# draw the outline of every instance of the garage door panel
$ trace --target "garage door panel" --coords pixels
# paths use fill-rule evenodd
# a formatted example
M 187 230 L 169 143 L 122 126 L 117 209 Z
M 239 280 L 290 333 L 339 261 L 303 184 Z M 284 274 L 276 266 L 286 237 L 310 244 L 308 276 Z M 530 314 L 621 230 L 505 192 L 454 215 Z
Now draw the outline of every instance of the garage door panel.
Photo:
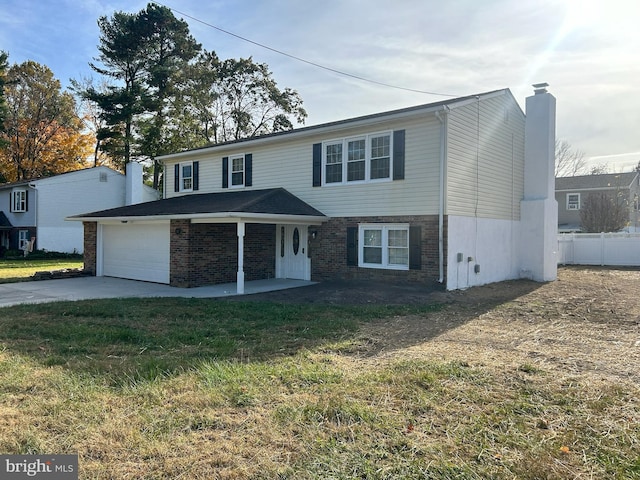
M 103 268 L 103 275 L 162 283 L 169 283 L 170 267 L 170 250 L 169 223 L 142 224 L 136 223 L 128 223 L 119 225 L 104 225 L 102 230 Z

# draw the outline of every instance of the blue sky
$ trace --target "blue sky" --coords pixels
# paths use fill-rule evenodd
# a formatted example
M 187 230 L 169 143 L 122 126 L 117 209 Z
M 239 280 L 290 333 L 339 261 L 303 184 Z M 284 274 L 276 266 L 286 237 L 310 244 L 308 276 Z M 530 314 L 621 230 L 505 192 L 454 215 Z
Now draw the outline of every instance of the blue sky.
M 640 76 L 640 32 L 636 24 L 640 14 L 640 3 L 636 0 L 434 0 L 325 0 L 321 2 L 294 0 L 167 0 L 161 3 L 203 21 L 315 63 L 385 83 L 428 92 L 465 95 L 509 87 L 521 105 L 532 92 L 531 83 L 548 82 L 558 104 L 557 134 L 590 157 L 593 163 L 609 163 L 613 171 L 627 171 L 640 160 L 640 96 L 637 89 Z M 8 52 L 11 64 L 31 59 L 48 66 L 65 86 L 69 79 L 92 75 L 88 63 L 97 55 L 97 17 L 119 11 L 137 12 L 145 7 L 148 1 L 126 0 L 0 0 L 0 49 Z M 412 92 L 366 83 L 307 65 L 230 36 L 185 17 L 196 40 L 223 58 L 253 57 L 255 61 L 267 63 L 279 85 L 296 89 L 303 99 L 310 125 L 450 98 Z

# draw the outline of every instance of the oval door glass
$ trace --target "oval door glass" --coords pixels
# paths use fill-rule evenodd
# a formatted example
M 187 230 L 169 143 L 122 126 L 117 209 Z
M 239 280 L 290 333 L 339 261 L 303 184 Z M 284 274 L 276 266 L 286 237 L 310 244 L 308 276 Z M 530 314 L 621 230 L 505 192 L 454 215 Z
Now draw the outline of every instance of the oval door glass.
M 296 227 L 293 232 L 293 251 L 294 255 L 297 255 L 299 250 L 300 242 L 300 236 L 298 228 Z

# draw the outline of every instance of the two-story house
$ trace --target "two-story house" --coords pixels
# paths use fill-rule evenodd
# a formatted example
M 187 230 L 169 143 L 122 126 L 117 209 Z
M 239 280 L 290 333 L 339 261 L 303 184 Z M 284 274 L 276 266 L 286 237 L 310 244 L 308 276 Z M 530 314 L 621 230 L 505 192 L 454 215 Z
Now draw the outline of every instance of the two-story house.
M 553 195 L 553 147 L 555 140 L 555 98 L 541 86 L 527 101 L 531 123 L 508 89 L 501 90 L 184 151 L 159 158 L 165 166 L 164 200 L 74 216 L 85 225 L 85 269 L 96 274 L 158 282 L 187 287 L 236 281 L 239 294 L 243 292 L 245 280 L 272 278 L 312 279 L 353 278 L 393 281 L 441 282 L 453 289 L 525 276 L 540 280 L 555 280 L 554 240 L 557 209 Z M 526 146 L 525 136 L 533 139 Z
M 640 211 L 639 207 L 640 189 L 640 174 L 637 170 L 633 172 L 563 177 L 556 178 L 556 191 L 555 196 L 558 203 L 558 229 L 559 233 L 581 232 L 581 209 L 586 198 L 593 193 L 607 193 L 623 202 L 629 210 L 629 218 L 627 230 L 633 232 L 640 231 Z
M 142 166 L 138 164 L 133 164 L 128 167 L 126 176 L 114 170 L 103 166 L 70 172 L 53 176 L 0 185 L 0 247 L 6 249 L 23 250 L 29 241 L 32 248 L 58 252 L 75 252 L 82 253 L 84 245 L 82 224 L 64 221 L 66 217 L 90 210 L 111 208 L 139 202 L 159 199 L 158 192 L 143 185 Z

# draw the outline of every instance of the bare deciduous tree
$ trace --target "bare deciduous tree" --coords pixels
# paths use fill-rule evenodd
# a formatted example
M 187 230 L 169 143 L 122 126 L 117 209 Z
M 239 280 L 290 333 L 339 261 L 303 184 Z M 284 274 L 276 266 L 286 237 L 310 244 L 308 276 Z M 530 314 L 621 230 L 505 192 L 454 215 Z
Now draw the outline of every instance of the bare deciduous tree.
M 627 200 L 621 191 L 613 193 L 606 192 L 594 193 L 590 193 L 585 200 L 580 211 L 581 223 L 583 231 L 588 233 L 615 232 L 619 231 L 626 225 L 629 218 L 629 208 Z
M 565 140 L 557 139 L 555 145 L 555 177 L 564 177 L 580 175 L 587 173 L 587 166 L 584 153 L 581 151 L 572 148 L 571 144 Z

